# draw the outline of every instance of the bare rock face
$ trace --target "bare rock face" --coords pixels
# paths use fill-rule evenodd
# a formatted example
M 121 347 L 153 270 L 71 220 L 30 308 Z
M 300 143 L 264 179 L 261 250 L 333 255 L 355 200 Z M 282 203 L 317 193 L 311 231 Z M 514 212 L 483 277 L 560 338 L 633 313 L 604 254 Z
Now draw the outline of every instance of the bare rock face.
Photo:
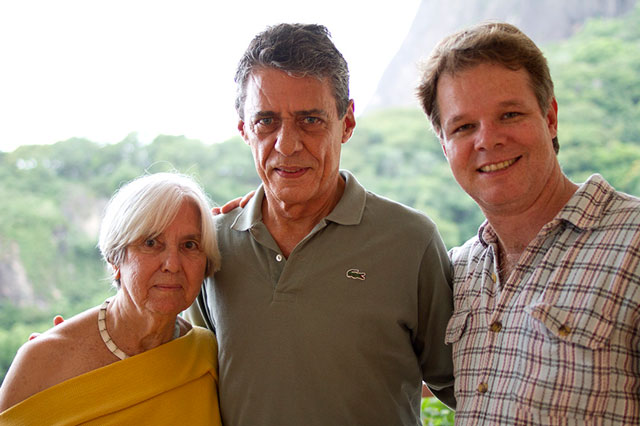
M 32 303 L 34 296 L 33 288 L 28 279 L 27 274 L 20 259 L 20 252 L 18 244 L 14 241 L 0 239 L 0 300 L 7 299 L 12 303 L 19 306 Z
M 418 106 L 414 91 L 417 85 L 419 61 L 427 56 L 440 39 L 453 32 L 468 26 L 490 20 L 509 22 L 519 27 L 539 45 L 552 41 L 568 38 L 580 28 L 588 18 L 616 17 L 624 14 L 633 8 L 637 0 L 449 0 L 423 0 L 410 30 L 400 49 L 385 71 L 379 83 L 377 91 L 365 110 L 396 106 Z

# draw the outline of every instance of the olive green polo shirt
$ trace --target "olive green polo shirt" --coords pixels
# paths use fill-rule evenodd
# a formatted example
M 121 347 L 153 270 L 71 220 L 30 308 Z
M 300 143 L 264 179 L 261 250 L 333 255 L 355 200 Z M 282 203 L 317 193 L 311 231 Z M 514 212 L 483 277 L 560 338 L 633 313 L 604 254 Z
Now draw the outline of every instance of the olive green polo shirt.
M 223 423 L 230 425 L 418 425 L 422 379 L 451 406 L 453 402 L 451 349 L 444 344 L 445 329 L 452 311 L 451 269 L 447 253 L 433 222 L 420 212 L 366 191 L 348 171 L 340 171 L 346 182 L 344 194 L 332 212 L 317 225 L 294 249 L 288 259 L 284 257 L 261 219 L 261 208 L 264 192 L 261 186 L 247 207 L 216 217 L 218 237 L 222 256 L 221 270 L 204 285 L 198 300 L 200 310 L 215 329 L 219 346 L 219 393 Z

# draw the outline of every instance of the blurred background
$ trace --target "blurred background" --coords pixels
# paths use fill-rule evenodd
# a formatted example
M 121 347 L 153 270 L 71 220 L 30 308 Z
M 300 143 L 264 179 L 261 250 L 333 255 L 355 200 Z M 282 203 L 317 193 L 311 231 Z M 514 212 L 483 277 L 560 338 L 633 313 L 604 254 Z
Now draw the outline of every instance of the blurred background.
M 69 316 L 102 302 L 112 291 L 96 247 L 98 227 L 105 202 L 121 184 L 143 173 L 174 169 L 197 176 L 213 200 L 221 204 L 258 186 L 250 150 L 236 134 L 233 79 L 236 63 L 252 37 L 268 25 L 286 21 L 326 24 L 351 70 L 351 95 L 355 100 L 357 120 L 355 135 L 343 148 L 342 168 L 350 169 L 368 189 L 424 211 L 435 220 L 448 247 L 454 247 L 474 235 L 483 218 L 471 199 L 458 188 L 414 95 L 419 59 L 425 57 L 440 38 L 464 26 L 490 19 L 515 23 L 543 48 L 550 65 L 559 107 L 560 161 L 566 174 L 577 183 L 598 172 L 618 189 L 640 197 L 640 4 L 635 0 L 448 0 L 405 0 L 398 2 L 326 1 L 311 7 L 294 1 L 238 2 L 224 6 L 212 1 L 33 1 L 0 3 L 0 207 L 0 381 L 17 350 L 31 332 L 49 328 L 53 314 Z

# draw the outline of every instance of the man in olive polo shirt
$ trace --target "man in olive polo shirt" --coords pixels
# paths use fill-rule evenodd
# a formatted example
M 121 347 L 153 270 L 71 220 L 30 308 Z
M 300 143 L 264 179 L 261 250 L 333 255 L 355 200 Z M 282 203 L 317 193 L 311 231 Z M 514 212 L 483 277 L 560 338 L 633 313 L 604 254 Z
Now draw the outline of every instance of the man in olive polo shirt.
M 446 251 L 434 224 L 424 214 L 366 191 L 349 172 L 339 170 L 341 145 L 349 140 L 355 127 L 353 101 L 348 98 L 348 66 L 322 26 L 284 24 L 268 28 L 251 42 L 239 65 L 235 80 L 239 87 L 236 107 L 240 118 L 238 129 L 251 150 L 262 184 L 247 206 L 216 218 L 222 265 L 214 279 L 205 283 L 199 298 L 186 317 L 215 330 L 219 345 L 219 393 L 223 423 L 230 425 L 418 425 L 422 380 L 447 404 L 454 407 L 451 351 L 444 343 L 444 332 L 452 310 L 451 269 Z

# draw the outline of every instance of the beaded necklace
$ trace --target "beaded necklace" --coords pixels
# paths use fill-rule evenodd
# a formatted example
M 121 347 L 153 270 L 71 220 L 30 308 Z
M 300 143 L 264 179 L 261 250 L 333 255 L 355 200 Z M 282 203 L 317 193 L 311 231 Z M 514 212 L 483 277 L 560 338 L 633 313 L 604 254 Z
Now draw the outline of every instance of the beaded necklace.
M 107 348 L 115 355 L 122 360 L 129 357 L 126 353 L 121 350 L 115 343 L 109 334 L 107 330 L 106 322 L 107 308 L 108 304 L 111 302 L 112 298 L 107 298 L 101 306 L 99 310 L 98 321 L 98 326 L 101 337 Z M 180 331 L 179 323 L 176 317 L 174 332 L 172 339 L 173 340 L 179 337 Z

